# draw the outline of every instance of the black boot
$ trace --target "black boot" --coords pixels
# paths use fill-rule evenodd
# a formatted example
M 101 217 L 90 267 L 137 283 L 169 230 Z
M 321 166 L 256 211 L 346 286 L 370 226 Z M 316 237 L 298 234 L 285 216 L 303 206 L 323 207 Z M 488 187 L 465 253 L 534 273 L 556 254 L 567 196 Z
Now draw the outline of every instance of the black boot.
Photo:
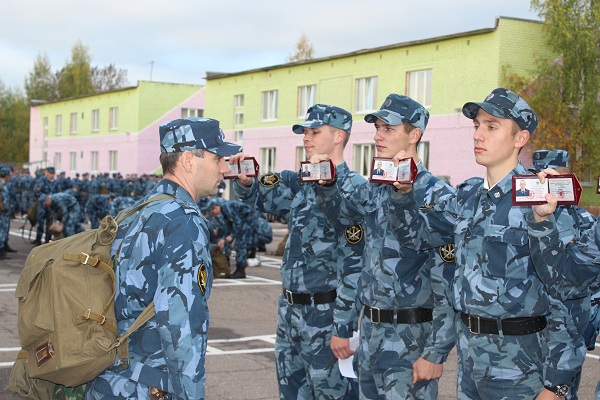
M 7 256 L 6 251 L 5 253 L 4 249 L 0 249 L 0 259 L 11 259 L 11 257 Z
M 17 252 L 17 250 L 11 248 L 8 243 L 8 240 L 7 240 L 4 245 L 4 251 L 7 252 Z
M 34 241 L 31 241 L 31 245 L 32 244 L 36 246 L 38 246 L 42 244 L 41 239 L 41 237 L 37 237 Z
M 238 265 L 236 269 L 233 274 L 230 275 L 230 278 L 233 279 L 242 279 L 246 278 L 245 270 L 245 266 L 241 267 L 243 266 Z

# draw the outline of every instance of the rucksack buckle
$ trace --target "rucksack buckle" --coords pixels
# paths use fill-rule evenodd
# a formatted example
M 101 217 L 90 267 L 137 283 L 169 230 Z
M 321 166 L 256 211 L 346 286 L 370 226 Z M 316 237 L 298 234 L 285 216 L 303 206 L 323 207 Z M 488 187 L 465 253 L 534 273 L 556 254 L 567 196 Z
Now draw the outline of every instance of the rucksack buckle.
M 85 310 L 84 309 L 84 312 L 82 316 L 85 320 L 89 320 L 91 316 L 92 311 L 90 310 L 92 309 L 89 309 Z M 87 315 L 86 316 L 86 312 L 85 311 L 87 311 Z

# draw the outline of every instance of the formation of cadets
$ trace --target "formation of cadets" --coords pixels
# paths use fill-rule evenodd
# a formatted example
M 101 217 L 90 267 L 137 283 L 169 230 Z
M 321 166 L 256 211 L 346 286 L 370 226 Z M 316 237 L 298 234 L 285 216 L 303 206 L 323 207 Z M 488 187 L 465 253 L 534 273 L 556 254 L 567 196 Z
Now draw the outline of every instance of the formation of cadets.
M 40 245 L 54 239 L 71 236 L 84 230 L 83 225 L 89 223 L 91 229 L 98 228 L 101 221 L 106 215 L 116 216 L 120 211 L 131 206 L 138 200 L 149 194 L 163 176 L 148 173 L 140 176 L 135 174 L 124 176 L 119 173 L 83 174 L 76 173 L 75 178 L 66 177 L 64 171 L 57 174 L 54 166 L 36 170 L 33 177 L 28 169 L 16 170 L 12 167 L 0 165 L 0 174 L 2 199 L 0 209 L 0 239 L 3 245 L 0 249 L 0 259 L 11 258 L 6 254 L 15 251 L 8 243 L 8 233 L 10 220 L 18 216 L 26 217 L 32 225 L 31 242 L 35 245 Z M 266 245 L 272 241 L 272 230 L 264 214 L 259 214 L 241 202 L 224 200 L 222 196 L 224 185 L 222 185 L 217 196 L 199 199 L 198 205 L 211 225 L 211 239 L 215 256 L 219 261 L 215 266 L 215 278 L 245 278 L 245 265 L 257 266 L 260 262 L 256 256 L 256 251 L 266 251 Z M 236 272 L 230 273 L 229 258 L 235 248 Z M 216 208 L 219 212 L 214 215 L 213 211 Z M 218 258 L 222 254 L 227 258 Z

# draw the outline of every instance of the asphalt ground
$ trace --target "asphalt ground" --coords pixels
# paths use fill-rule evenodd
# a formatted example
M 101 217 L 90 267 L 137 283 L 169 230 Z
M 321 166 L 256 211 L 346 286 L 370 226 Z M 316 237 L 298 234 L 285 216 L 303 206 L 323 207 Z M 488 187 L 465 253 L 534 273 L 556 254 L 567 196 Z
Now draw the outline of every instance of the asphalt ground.
M 267 252 L 258 254 L 263 264 L 259 267 L 247 268 L 247 279 L 239 280 L 216 279 L 209 303 L 211 316 L 206 364 L 207 373 L 206 394 L 207 400 L 247 400 L 278 399 L 277 381 L 275 370 L 274 343 L 277 311 L 276 305 L 281 289 L 279 274 L 281 258 L 271 255 L 287 231 L 285 225 L 272 223 L 274 238 L 272 243 L 267 246 Z M 17 398 L 4 391 L 13 362 L 20 346 L 17 331 L 17 307 L 14 292 L 23 264 L 32 246 L 27 238 L 23 238 L 20 229 L 24 221 L 18 218 L 11 221 L 9 244 L 19 252 L 10 254 L 11 260 L 0 260 L 0 400 Z M 583 369 L 582 383 L 579 392 L 579 399 L 593 400 L 596 385 L 600 378 L 600 342 L 597 349 L 588 353 Z M 440 380 L 439 399 L 444 400 L 456 399 L 456 356 L 453 350 L 444 366 L 444 374 Z

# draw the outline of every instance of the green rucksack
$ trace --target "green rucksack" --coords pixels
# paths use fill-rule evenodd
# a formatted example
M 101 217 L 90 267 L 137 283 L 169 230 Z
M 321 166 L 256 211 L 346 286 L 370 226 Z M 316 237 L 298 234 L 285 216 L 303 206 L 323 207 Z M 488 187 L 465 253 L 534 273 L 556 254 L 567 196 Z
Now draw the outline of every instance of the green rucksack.
M 117 287 L 110 252 L 121 222 L 154 201 L 173 199 L 171 195 L 160 195 L 122 212 L 115 218 L 106 215 L 98 229 L 86 231 L 66 238 L 33 248 L 27 259 L 16 288 L 15 295 L 18 299 L 18 331 L 22 349 L 13 367 L 7 390 L 25 398 L 39 398 L 40 394 L 31 393 L 38 386 L 44 392 L 47 381 L 70 387 L 80 385 L 93 379 L 114 363 L 117 355 L 121 364 L 127 368 L 128 356 L 128 336 L 154 316 L 153 304 L 149 305 L 125 334 L 119 337 L 116 322 L 114 303 Z

